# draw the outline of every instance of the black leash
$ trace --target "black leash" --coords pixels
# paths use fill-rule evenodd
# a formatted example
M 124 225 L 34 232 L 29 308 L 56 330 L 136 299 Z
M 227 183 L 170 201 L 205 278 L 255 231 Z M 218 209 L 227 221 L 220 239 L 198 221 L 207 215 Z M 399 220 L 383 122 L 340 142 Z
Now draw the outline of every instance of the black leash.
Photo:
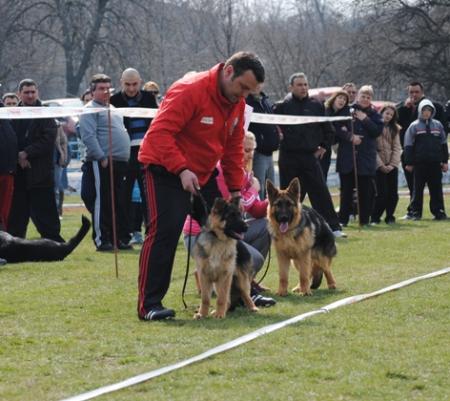
M 184 297 L 188 279 L 190 266 L 191 243 L 192 231 L 192 220 L 193 220 L 192 216 L 194 201 L 194 196 L 192 193 L 190 197 L 191 209 L 190 220 L 188 236 L 188 241 L 187 258 L 187 262 L 185 276 L 182 291 L 182 300 L 185 310 L 188 307 Z
M 264 273 L 259 281 L 257 281 L 258 286 L 263 281 L 267 274 L 270 266 L 271 256 L 271 246 L 270 246 L 268 251 L 267 262 L 266 268 L 264 272 Z
M 187 260 L 185 276 L 182 291 L 182 300 L 185 310 L 188 307 L 185 301 L 185 294 L 188 278 L 189 277 L 191 249 L 192 229 L 192 225 L 193 217 L 192 217 L 194 209 L 194 194 L 191 194 L 190 199 L 191 206 L 189 227 L 188 240 Z M 209 209 L 207 203 L 205 199 L 198 189 L 197 194 L 203 206 L 206 217 L 209 213 Z

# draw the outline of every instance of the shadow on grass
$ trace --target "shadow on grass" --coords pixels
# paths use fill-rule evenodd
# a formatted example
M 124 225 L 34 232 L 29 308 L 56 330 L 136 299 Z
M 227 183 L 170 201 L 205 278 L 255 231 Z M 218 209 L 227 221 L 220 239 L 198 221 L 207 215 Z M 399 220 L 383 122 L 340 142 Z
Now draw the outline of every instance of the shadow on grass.
M 234 332 L 237 334 L 233 338 L 244 335 L 254 330 L 286 320 L 290 319 L 298 315 L 309 312 L 305 310 L 290 314 L 281 312 L 279 313 L 264 314 L 264 310 L 261 310 L 257 313 L 253 313 L 240 308 L 228 314 L 225 319 L 217 319 L 210 317 L 199 320 L 182 317 L 158 323 L 177 328 L 186 327 L 193 329 L 197 329 L 213 331 L 221 331 Z M 311 325 L 318 325 L 317 321 L 316 323 Z M 192 311 L 192 317 L 195 311 Z M 148 324 L 154 324 L 153 322 Z

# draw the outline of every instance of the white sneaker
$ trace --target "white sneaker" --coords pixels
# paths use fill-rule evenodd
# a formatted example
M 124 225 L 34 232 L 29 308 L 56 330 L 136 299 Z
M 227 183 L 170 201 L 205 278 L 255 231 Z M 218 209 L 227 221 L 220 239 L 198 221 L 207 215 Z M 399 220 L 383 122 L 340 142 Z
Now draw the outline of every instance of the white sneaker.
M 340 230 L 335 230 L 334 232 L 333 230 L 333 234 L 335 238 L 347 238 L 347 234 Z
M 140 232 L 134 232 L 130 241 L 130 244 L 143 244 L 143 240 L 142 235 Z

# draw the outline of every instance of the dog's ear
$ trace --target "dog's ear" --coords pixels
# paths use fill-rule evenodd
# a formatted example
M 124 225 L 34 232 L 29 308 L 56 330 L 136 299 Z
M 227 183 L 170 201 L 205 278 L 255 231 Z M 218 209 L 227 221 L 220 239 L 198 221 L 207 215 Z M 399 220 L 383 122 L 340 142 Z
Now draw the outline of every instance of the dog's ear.
M 224 210 L 227 205 L 227 203 L 225 199 L 221 198 L 216 198 L 213 205 L 212 211 L 217 214 L 221 214 Z
M 300 191 L 301 191 L 300 187 L 300 183 L 298 178 L 296 176 L 290 183 L 287 189 L 287 192 L 290 197 L 296 202 L 298 202 L 300 199 Z
M 273 204 L 273 202 L 276 198 L 278 195 L 278 190 L 271 181 L 272 180 L 268 179 L 266 181 L 266 190 L 270 204 Z

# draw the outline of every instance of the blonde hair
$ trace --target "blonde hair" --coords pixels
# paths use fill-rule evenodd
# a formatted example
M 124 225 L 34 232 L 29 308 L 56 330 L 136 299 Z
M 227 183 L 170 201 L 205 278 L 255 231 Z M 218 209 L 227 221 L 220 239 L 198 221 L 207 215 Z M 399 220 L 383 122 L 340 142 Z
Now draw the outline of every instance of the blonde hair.
M 361 93 L 370 95 L 372 98 L 374 95 L 374 91 L 372 85 L 364 85 L 360 88 L 358 93 L 361 94 Z
M 158 92 L 160 91 L 159 87 L 157 83 L 153 81 L 147 81 L 143 86 L 143 90 L 146 91 L 154 91 Z
M 253 145 L 255 149 L 256 147 L 256 138 L 254 134 L 250 131 L 246 131 L 245 133 L 244 140 L 244 148 L 246 143 L 250 143 L 250 141 Z M 252 171 L 253 163 L 253 159 L 250 159 L 244 167 L 247 172 L 251 172 Z

